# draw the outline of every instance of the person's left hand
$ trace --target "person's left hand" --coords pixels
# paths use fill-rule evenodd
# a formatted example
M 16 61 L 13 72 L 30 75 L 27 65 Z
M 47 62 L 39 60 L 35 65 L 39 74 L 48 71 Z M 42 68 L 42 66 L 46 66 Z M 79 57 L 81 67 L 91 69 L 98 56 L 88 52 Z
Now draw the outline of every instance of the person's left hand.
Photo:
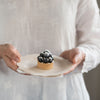
M 63 74 L 65 75 L 71 72 L 81 63 L 85 60 L 85 53 L 78 49 L 79 48 L 75 48 L 73 49 L 67 50 L 61 53 L 60 56 L 61 57 L 65 58 L 63 59 L 68 59 L 69 61 L 73 63 L 73 68 L 68 72 Z

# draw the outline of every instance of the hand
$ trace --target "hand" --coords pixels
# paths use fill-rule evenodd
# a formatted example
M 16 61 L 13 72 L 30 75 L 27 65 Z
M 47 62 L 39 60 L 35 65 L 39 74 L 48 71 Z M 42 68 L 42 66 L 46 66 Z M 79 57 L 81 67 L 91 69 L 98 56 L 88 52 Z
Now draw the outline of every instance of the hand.
M 61 53 L 60 56 L 61 57 L 62 57 L 69 60 L 69 61 L 73 63 L 73 67 L 69 72 L 65 73 L 64 74 L 64 75 L 71 72 L 81 63 L 85 60 L 85 53 L 84 53 L 80 50 L 78 48 L 74 48 L 74 49 L 67 50 Z
M 4 45 L 0 45 L 0 58 L 4 58 L 3 59 L 9 68 L 14 69 L 12 70 L 16 71 L 18 67 L 16 64 L 18 62 L 20 62 L 20 57 L 21 57 L 19 53 L 16 49 L 17 48 L 15 48 L 10 44 L 2 44 Z

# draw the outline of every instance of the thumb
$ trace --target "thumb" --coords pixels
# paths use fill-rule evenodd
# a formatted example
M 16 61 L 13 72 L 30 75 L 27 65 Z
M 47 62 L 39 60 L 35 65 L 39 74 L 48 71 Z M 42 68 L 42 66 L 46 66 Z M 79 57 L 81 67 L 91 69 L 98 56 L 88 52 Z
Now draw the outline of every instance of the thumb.
M 82 58 L 79 52 L 78 54 L 76 54 L 73 58 L 72 62 L 74 63 L 72 64 L 76 64 L 81 62 Z

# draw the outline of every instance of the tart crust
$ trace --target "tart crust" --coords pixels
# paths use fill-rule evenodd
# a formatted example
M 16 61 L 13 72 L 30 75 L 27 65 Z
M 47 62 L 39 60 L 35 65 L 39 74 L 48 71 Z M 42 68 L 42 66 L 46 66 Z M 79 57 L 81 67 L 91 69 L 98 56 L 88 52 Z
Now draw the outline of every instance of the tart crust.
M 53 68 L 53 62 L 51 63 L 40 63 L 38 60 L 37 63 L 38 64 L 37 67 L 44 70 L 48 70 Z

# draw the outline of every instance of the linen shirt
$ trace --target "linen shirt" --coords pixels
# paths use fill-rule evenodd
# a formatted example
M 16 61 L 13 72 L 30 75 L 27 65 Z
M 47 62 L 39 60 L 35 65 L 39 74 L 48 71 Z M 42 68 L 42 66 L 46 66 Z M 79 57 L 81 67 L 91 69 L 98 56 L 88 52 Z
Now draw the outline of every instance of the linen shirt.
M 11 44 L 19 51 L 22 56 L 26 55 L 31 54 L 39 53 L 45 49 L 51 50 L 52 54 L 59 56 L 64 50 L 68 50 L 76 47 L 83 51 L 86 54 L 85 61 L 80 65 L 72 72 L 62 77 L 63 78 L 57 77 L 53 77 L 49 78 L 45 77 L 30 76 L 22 75 L 13 71 L 9 68 L 7 66 L 3 60 L 1 58 L 0 63 L 0 99 L 5 100 L 89 100 L 89 96 L 84 82 L 83 75 L 82 73 L 90 71 L 90 70 L 95 68 L 100 62 L 100 39 L 99 8 L 98 8 L 96 0 L 0 0 L 0 44 L 10 43 Z

